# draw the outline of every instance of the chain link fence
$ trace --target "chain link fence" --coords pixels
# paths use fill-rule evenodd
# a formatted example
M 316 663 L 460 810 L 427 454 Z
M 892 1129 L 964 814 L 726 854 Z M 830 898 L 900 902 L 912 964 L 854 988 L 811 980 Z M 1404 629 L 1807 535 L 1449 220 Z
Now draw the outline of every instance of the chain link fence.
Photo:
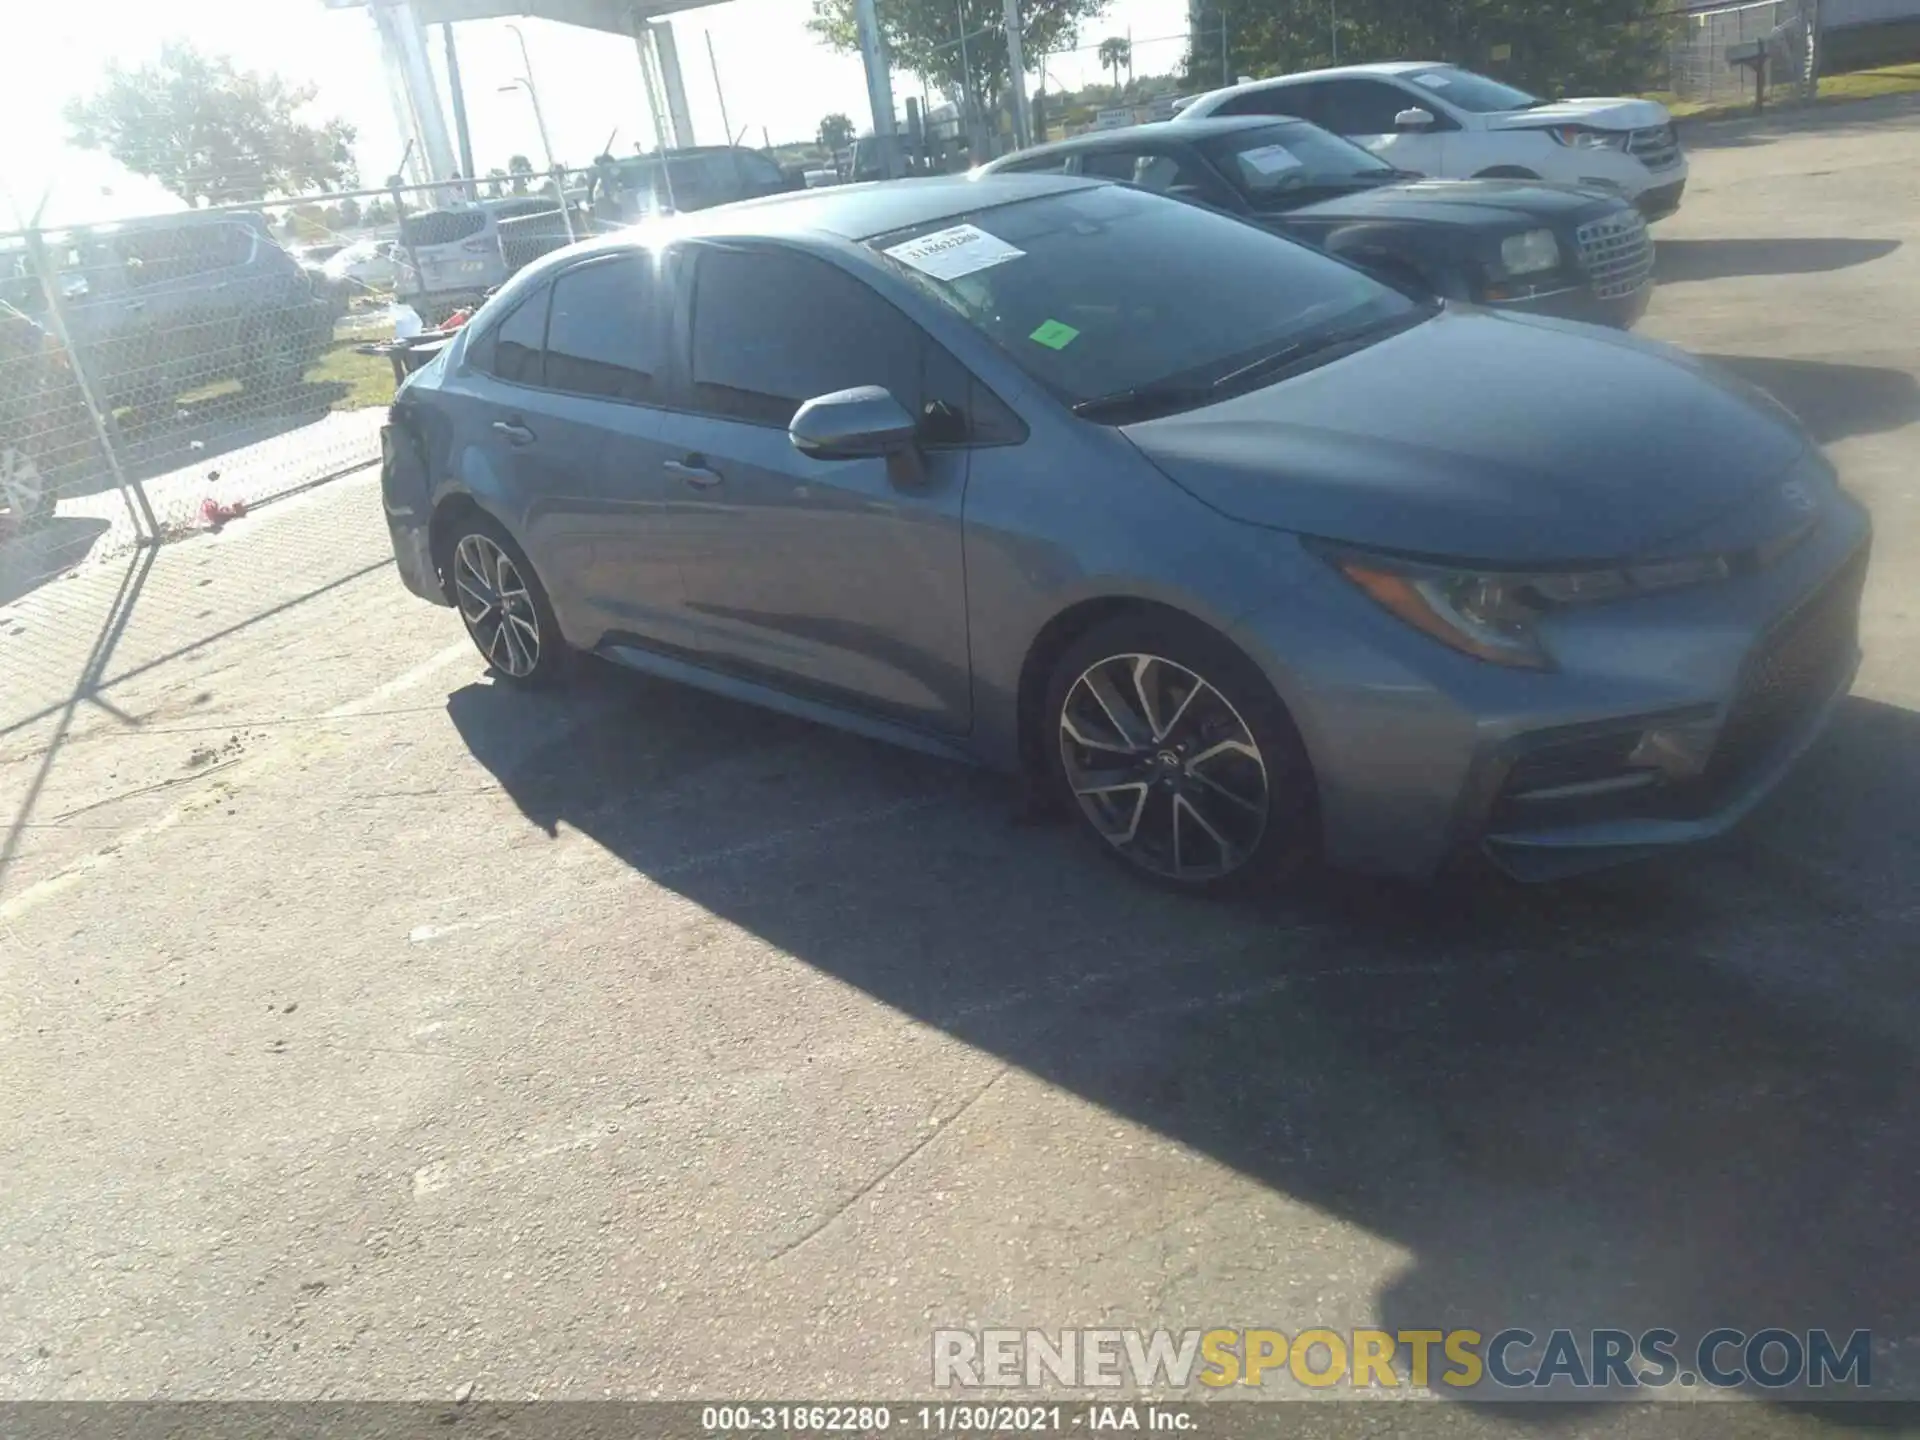
M 1803 10 L 1800 0 L 1747 0 L 1743 3 L 1693 11 L 1673 17 L 1668 53 L 1668 88 L 1680 99 L 1703 104 L 1752 100 L 1755 89 L 1755 68 L 1728 61 L 1728 51 L 1757 44 L 1769 46 L 1769 83 L 1783 91 L 1802 82 L 1794 59 L 1800 48 L 1792 37 Z
M 592 228 L 581 199 L 586 171 L 489 185 L 471 182 L 342 195 L 294 197 L 255 209 L 232 207 L 0 233 L 0 606 L 77 565 L 229 522 L 257 505 L 376 463 L 379 425 L 395 386 L 395 369 L 381 347 L 396 331 L 443 323 L 523 265 Z M 358 223 L 331 227 L 345 212 Z

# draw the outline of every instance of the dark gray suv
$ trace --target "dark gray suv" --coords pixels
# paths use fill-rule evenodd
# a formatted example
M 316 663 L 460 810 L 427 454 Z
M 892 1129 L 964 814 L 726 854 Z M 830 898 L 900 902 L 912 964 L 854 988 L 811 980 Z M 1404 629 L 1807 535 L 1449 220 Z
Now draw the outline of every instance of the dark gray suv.
M 332 338 L 335 308 L 308 270 L 271 238 L 264 217 L 250 214 L 185 215 L 50 235 L 47 252 L 58 273 L 67 323 L 78 360 L 111 406 L 160 405 L 183 392 L 222 380 L 237 380 L 250 389 L 276 389 L 297 381 Z M 45 316 L 45 296 L 22 251 L 0 255 L 0 297 L 35 319 Z
M 1756 391 L 1669 348 L 1585 325 L 1421 301 L 1265 228 L 1135 188 L 1053 176 L 997 175 L 839 188 L 727 207 L 564 250 L 521 272 L 397 396 L 385 435 L 384 498 L 401 579 L 420 596 L 457 607 L 478 648 L 509 683 L 553 681 L 577 651 L 933 752 L 1026 773 L 1060 797 L 1104 850 L 1164 882 L 1202 889 L 1269 874 L 1314 849 L 1345 865 L 1418 873 L 1478 849 L 1521 876 L 1542 877 L 1717 834 L 1753 808 L 1810 742 L 1853 678 L 1870 523 L 1794 419 Z

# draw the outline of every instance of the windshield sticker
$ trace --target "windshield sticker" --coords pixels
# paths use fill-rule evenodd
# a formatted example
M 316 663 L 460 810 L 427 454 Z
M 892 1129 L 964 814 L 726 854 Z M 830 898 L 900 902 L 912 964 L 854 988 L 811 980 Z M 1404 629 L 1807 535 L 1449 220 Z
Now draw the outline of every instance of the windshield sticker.
M 1446 88 L 1450 82 L 1450 77 L 1436 72 L 1416 74 L 1409 77 L 1413 82 L 1427 88 L 1437 90 Z
M 1239 153 L 1238 159 L 1258 174 L 1267 177 L 1276 176 L 1301 167 L 1303 162 L 1295 156 L 1284 145 L 1272 144 Z
M 949 281 L 1023 256 L 1025 252 L 970 224 L 960 224 L 927 234 L 887 249 L 884 254 L 937 280 Z
M 1079 336 L 1080 332 L 1075 328 L 1057 320 L 1048 319 L 1029 335 L 1032 341 L 1054 350 L 1062 350 Z

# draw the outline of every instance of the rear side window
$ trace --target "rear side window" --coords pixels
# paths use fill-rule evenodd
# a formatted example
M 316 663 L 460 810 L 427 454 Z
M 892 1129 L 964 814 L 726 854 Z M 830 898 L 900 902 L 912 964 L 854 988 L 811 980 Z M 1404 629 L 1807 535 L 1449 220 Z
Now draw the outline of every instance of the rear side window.
M 1225 116 L 1265 115 L 1283 115 L 1309 119 L 1315 119 L 1313 87 L 1301 85 L 1249 92 L 1225 102 L 1213 113 Z
M 542 360 L 550 292 L 543 288 L 524 300 L 482 339 L 480 351 L 474 362 L 477 367 L 505 381 L 522 385 L 539 386 L 543 377 Z
M 544 384 L 549 389 L 619 400 L 643 402 L 654 399 L 660 342 L 653 301 L 653 270 L 650 256 L 599 261 L 565 272 L 554 284 L 546 338 Z
M 697 409 L 725 417 L 784 427 L 806 399 L 854 386 L 877 385 L 887 387 L 910 413 L 920 413 L 922 331 L 859 281 L 823 261 L 785 251 L 710 247 L 699 251 L 693 318 L 693 398 Z
M 1321 87 L 1322 93 L 1317 120 L 1325 128 L 1342 135 L 1381 135 L 1395 132 L 1395 115 L 1416 102 L 1395 86 L 1381 81 L 1364 79 L 1344 79 L 1325 82 Z

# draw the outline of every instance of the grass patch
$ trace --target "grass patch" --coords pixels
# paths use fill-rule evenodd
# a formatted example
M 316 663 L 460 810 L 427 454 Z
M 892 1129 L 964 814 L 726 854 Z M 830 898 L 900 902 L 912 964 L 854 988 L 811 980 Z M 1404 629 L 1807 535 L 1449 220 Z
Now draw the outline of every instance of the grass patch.
M 1920 62 L 1886 65 L 1846 73 L 1823 75 L 1819 85 L 1818 104 L 1840 103 L 1877 98 L 1888 95 L 1920 92 Z M 1643 97 L 1662 103 L 1676 119 L 1706 120 L 1749 116 L 1754 113 L 1751 98 L 1732 101 L 1698 102 L 1682 100 L 1670 92 L 1652 92 Z M 1791 98 L 1778 98 L 1777 92 L 1770 90 L 1769 110 L 1791 108 Z
M 305 374 L 303 383 L 341 386 L 341 392 L 328 408 L 335 411 L 355 410 L 389 405 L 393 400 L 395 386 L 391 362 L 384 356 L 359 354 L 354 347 L 366 341 L 335 341 Z

